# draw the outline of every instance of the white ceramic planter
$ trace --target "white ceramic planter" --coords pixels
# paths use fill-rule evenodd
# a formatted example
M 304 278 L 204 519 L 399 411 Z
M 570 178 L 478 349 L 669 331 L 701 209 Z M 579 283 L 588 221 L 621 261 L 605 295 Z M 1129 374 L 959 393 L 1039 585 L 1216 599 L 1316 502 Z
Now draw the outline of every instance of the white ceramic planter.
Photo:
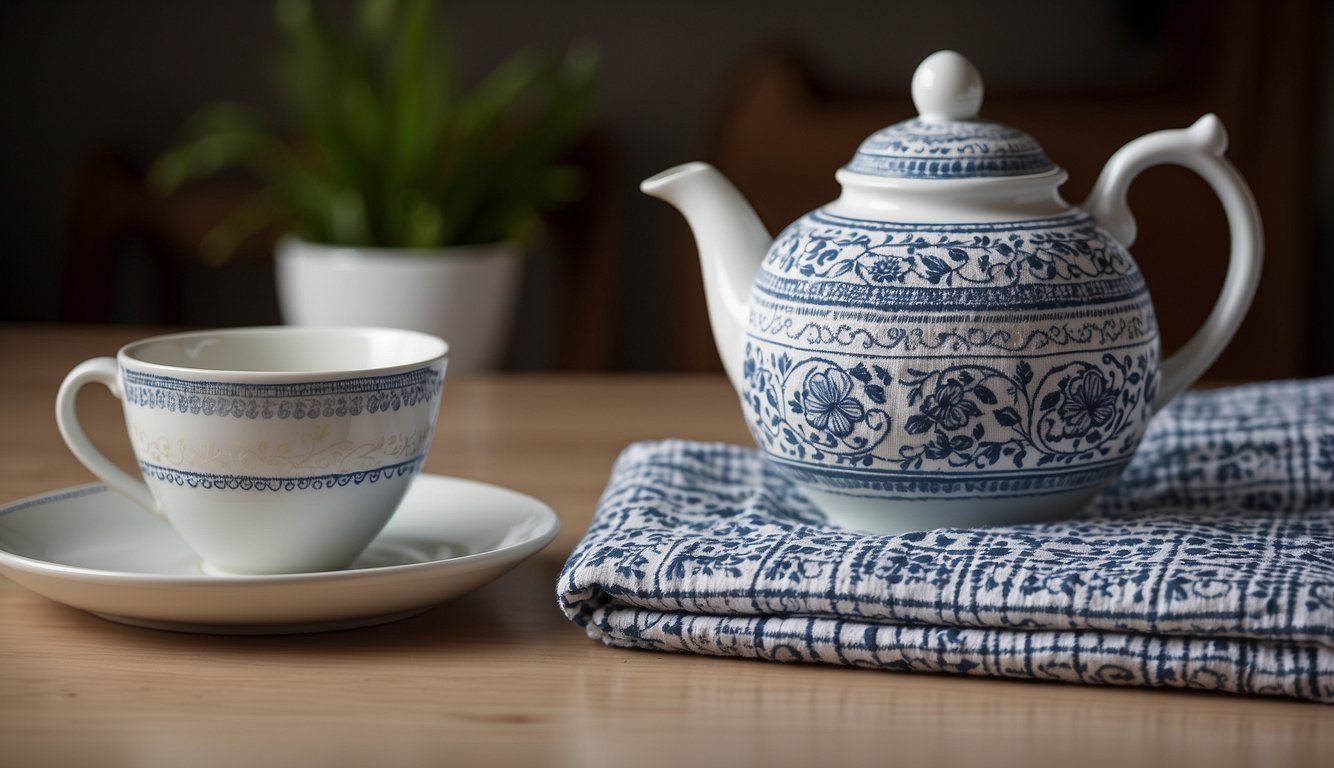
M 451 349 L 450 370 L 455 373 L 494 369 L 502 365 L 516 309 L 522 273 L 522 252 L 510 243 L 430 249 L 396 249 L 331 246 L 289 237 L 280 242 L 276 255 L 277 287 L 282 318 L 291 325 L 343 325 L 393 327 L 421 331 L 447 339 Z

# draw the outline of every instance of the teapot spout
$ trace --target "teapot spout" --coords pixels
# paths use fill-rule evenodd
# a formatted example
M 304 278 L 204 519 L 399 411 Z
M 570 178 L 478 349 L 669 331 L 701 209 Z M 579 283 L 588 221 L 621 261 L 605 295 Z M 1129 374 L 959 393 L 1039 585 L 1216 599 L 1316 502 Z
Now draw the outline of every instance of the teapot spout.
M 742 373 L 750 287 L 772 240 L 753 209 L 732 183 L 711 165 L 701 162 L 690 162 L 664 171 L 642 182 L 640 191 L 671 203 L 684 215 L 695 237 L 703 274 L 706 302 L 716 346 L 728 377 L 738 392 L 744 391 Z

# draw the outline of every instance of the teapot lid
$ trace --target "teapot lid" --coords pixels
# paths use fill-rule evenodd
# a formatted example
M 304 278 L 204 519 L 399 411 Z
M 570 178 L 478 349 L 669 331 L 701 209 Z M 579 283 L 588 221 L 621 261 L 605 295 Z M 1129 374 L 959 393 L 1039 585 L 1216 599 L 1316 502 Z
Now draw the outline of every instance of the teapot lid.
M 1037 175 L 1057 170 L 1036 140 L 1026 133 L 1004 124 L 977 119 L 983 95 L 982 79 L 975 66 L 959 53 L 947 50 L 934 53 L 919 65 L 912 78 L 912 97 L 919 116 L 894 124 L 873 134 L 863 142 L 845 169 L 854 174 L 891 179 L 973 179 Z

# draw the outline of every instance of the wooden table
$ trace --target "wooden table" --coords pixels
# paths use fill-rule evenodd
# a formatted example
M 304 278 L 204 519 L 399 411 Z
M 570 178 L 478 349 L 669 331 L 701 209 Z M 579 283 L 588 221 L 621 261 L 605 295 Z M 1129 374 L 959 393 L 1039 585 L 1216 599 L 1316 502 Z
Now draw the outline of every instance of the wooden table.
M 555 607 L 554 583 L 559 568 L 585 529 L 616 454 L 630 441 L 668 437 L 749 442 L 733 395 L 720 376 L 508 375 L 446 381 L 440 428 L 425 470 L 505 485 L 548 501 L 562 517 L 563 530 L 553 545 L 497 582 L 418 617 L 379 627 L 312 635 L 264 637 L 215 637 L 140 629 L 114 624 L 46 600 L 0 577 L 0 766 L 72 766 L 727 765 L 1108 765 L 1123 766 L 1334 765 L 1334 708 L 1290 701 L 1160 690 L 1138 690 L 892 673 L 614 650 L 589 639 Z M 0 503 L 92 480 L 61 443 L 52 416 L 53 394 L 66 371 L 87 357 L 111 353 L 145 329 L 0 326 Z M 131 463 L 116 401 L 94 386 L 81 396 L 80 411 L 91 437 L 119 462 Z

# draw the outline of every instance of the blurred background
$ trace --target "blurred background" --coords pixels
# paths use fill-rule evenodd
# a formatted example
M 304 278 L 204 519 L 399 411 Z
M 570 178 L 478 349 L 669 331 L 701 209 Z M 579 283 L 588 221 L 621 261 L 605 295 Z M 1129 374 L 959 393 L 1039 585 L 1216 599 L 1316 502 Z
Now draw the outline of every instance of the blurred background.
M 1232 137 L 1228 153 L 1254 188 L 1266 225 L 1265 279 L 1242 331 L 1211 373 L 1214 378 L 1270 378 L 1334 373 L 1334 271 L 1322 245 L 1334 239 L 1334 117 L 1334 19 L 1323 0 L 1207 1 L 1112 0 L 995 2 L 859 0 L 635 3 L 606 0 L 490 0 L 444 4 L 439 23 L 454 40 L 463 81 L 479 78 L 516 50 L 528 47 L 558 51 L 577 39 L 601 49 L 595 114 L 570 158 L 587 170 L 586 196 L 548 216 L 547 236 L 529 252 L 508 367 L 521 369 L 716 370 L 692 241 L 677 212 L 637 192 L 638 180 L 685 160 L 708 159 L 734 179 L 773 231 L 838 193 L 832 175 L 870 132 L 914 114 L 906 92 L 915 64 L 934 50 L 953 47 L 971 58 L 987 80 L 982 115 L 1027 130 L 1072 177 L 1062 191 L 1072 203 L 1081 200 L 1112 151 L 1151 129 L 1184 127 L 1205 112 L 1218 112 Z M 147 189 L 143 174 L 153 159 L 177 138 L 187 117 L 208 102 L 231 98 L 279 115 L 269 75 L 277 40 L 272 3 L 253 0 L 122 0 L 118 2 L 9 2 L 0 7 L 0 91 L 7 109 L 0 125 L 0 233 L 0 321 L 226 325 L 278 323 L 270 240 L 258 238 L 222 267 L 206 266 L 196 252 L 199 236 L 245 193 L 247 179 L 229 174 L 163 198 Z M 1142 230 L 1133 250 L 1151 284 L 1168 352 L 1187 338 L 1209 311 L 1226 267 L 1227 234 L 1221 210 L 1204 184 L 1180 169 L 1158 168 L 1140 177 L 1130 196 Z M 332 16 L 350 16 L 353 2 L 328 2 Z

